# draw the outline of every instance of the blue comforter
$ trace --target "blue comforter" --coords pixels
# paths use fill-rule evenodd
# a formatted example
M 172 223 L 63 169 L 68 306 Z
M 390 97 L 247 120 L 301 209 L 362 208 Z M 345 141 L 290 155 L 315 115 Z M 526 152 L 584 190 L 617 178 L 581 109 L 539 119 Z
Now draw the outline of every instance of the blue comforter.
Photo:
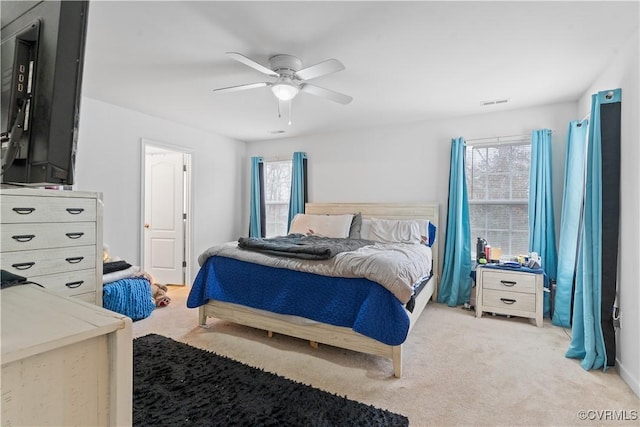
M 333 325 L 350 328 L 359 333 L 389 345 L 400 345 L 405 341 L 409 329 L 410 321 L 406 310 L 400 301 L 390 292 L 379 284 L 363 278 L 338 278 L 260 265 L 221 256 L 212 256 L 203 264 L 194 282 L 187 301 L 187 308 L 197 308 L 212 299 L 237 304 L 281 314 L 298 316 Z

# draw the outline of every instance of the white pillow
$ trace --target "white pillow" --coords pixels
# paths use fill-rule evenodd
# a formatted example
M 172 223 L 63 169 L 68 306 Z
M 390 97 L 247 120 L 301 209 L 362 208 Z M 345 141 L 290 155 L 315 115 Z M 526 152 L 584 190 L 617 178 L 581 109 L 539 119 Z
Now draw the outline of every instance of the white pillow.
M 353 216 L 352 214 L 338 215 L 319 215 L 297 214 L 292 221 L 289 231 L 290 234 L 297 233 L 295 234 L 316 235 L 324 237 L 343 238 L 349 237 L 349 233 Z
M 370 226 L 368 236 L 370 240 L 386 243 L 413 243 L 420 244 L 421 240 L 420 223 L 416 220 L 392 220 L 371 218 Z
M 370 240 L 369 235 L 371 224 L 371 219 L 362 218 L 361 237 L 361 239 Z

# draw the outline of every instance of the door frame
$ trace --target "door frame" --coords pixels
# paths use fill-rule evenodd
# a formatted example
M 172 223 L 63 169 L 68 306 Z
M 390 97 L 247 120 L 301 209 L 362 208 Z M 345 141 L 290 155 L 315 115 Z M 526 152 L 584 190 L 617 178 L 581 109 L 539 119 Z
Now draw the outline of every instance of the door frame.
M 193 151 L 184 147 L 144 138 L 140 138 L 141 156 L 141 166 L 140 170 L 141 174 L 140 188 L 141 200 L 141 214 L 139 226 L 140 233 L 140 262 L 141 268 L 144 272 L 145 248 L 145 231 L 144 226 L 146 214 L 145 192 L 146 176 L 146 160 L 147 148 L 151 149 L 156 148 L 177 152 L 184 154 L 184 160 L 186 167 L 184 191 L 186 215 L 184 238 L 186 268 L 184 273 L 185 281 L 184 285 L 189 287 L 192 282 L 192 271 L 193 235 L 193 203 L 192 190 L 193 184 L 192 180 L 193 174 L 192 170 L 193 166 Z

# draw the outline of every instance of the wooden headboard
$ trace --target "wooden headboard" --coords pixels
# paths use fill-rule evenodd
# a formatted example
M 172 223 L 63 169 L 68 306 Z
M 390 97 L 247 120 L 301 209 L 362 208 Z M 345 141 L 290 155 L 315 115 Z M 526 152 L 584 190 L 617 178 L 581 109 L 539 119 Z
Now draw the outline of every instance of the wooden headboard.
M 310 214 L 354 214 L 360 212 L 363 218 L 400 219 L 428 219 L 438 228 L 441 226 L 439 220 L 439 205 L 434 203 L 307 203 L 305 206 L 305 213 Z M 436 293 L 440 275 L 439 272 L 438 239 L 432 246 L 432 254 L 434 270 L 436 277 Z

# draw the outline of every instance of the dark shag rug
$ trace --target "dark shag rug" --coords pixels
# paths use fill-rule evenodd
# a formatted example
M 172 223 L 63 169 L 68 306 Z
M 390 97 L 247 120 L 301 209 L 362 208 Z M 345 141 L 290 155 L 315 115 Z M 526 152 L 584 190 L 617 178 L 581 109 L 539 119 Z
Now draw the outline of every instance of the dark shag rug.
M 335 395 L 243 364 L 228 358 L 155 334 L 150 334 L 133 340 L 133 426 L 169 425 L 174 426 L 194 425 L 209 426 L 406 426 L 410 423 L 404 416 Z

